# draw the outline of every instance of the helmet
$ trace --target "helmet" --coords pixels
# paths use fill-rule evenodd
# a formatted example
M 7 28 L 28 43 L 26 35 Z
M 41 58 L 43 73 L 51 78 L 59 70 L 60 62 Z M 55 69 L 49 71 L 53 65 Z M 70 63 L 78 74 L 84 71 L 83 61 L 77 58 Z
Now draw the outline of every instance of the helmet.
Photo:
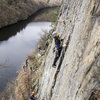
M 35 95 L 35 92 L 33 90 L 32 95 Z
M 55 30 L 52 34 L 53 37 L 56 33 L 56 32 Z
M 58 34 L 55 30 L 52 34 L 53 37 L 56 38 L 54 37 L 59 37 L 59 32 Z

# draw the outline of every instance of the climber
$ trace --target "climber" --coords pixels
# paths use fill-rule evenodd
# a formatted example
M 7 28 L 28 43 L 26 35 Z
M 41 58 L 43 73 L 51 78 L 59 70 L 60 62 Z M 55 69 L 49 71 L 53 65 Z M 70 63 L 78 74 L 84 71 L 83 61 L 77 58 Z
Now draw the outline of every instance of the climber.
M 48 38 L 45 44 L 45 48 L 48 48 L 49 44 L 49 40 L 50 41 Z
M 37 47 L 39 52 L 40 52 L 41 48 L 41 46 L 39 44 Z
M 30 100 L 35 100 L 35 93 L 34 90 L 30 96 Z
M 56 63 L 60 56 L 62 49 L 63 48 L 67 46 L 66 44 L 62 45 L 62 42 L 65 37 L 62 39 L 61 40 L 58 33 L 55 33 L 54 35 L 53 33 L 55 42 L 56 48 L 56 53 L 54 61 L 52 66 L 54 66 L 52 67 L 56 66 Z

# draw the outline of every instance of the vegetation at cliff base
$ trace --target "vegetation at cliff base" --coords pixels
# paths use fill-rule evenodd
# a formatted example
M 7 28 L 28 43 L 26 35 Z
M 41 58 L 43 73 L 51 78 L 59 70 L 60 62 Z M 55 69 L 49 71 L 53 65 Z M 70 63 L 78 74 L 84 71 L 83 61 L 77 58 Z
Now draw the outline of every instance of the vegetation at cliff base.
M 47 52 L 49 49 L 49 45 L 47 48 L 46 46 L 46 42 L 48 39 L 50 35 L 47 31 L 44 31 L 44 35 L 41 36 L 41 38 L 37 44 L 38 45 L 42 46 L 41 47 L 41 51 L 37 51 L 39 50 L 37 48 L 31 53 L 26 57 L 26 61 L 25 62 L 22 66 L 22 68 L 19 72 L 18 70 L 18 75 L 15 81 L 10 82 L 5 89 L 1 95 L 0 95 L 2 100 L 10 100 L 11 97 L 12 99 L 13 100 L 28 100 L 31 93 L 31 91 L 33 91 L 34 90 L 37 94 L 38 90 L 38 81 L 41 76 L 43 72 L 44 68 L 45 59 L 48 53 Z

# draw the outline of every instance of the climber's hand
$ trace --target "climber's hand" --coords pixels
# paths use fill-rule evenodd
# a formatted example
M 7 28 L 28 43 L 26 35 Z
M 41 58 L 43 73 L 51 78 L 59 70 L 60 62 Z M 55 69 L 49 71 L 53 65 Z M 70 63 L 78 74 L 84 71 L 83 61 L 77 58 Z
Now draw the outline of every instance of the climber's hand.
M 64 40 L 66 36 L 64 36 L 66 35 L 62 36 L 63 41 Z
M 66 47 L 68 45 L 64 44 L 63 47 Z

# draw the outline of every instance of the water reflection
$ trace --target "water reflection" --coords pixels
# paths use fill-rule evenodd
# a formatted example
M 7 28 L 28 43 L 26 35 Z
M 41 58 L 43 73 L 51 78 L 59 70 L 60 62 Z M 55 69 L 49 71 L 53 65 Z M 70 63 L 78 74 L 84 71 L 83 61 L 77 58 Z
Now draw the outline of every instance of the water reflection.
M 0 66 L 1 64 L 0 69 L 0 91 L 3 90 L 7 82 L 13 78 L 16 77 L 17 73 L 16 72 L 19 68 L 18 66 L 22 65 L 21 64 L 25 59 L 26 55 L 27 55 L 32 51 L 33 51 L 34 48 L 36 48 L 36 44 L 40 37 L 40 34 L 43 34 L 43 31 L 41 30 L 49 30 L 50 28 L 50 24 L 52 23 L 48 22 L 32 22 L 29 24 L 23 29 L 21 31 L 16 33 L 17 34 L 11 37 L 7 40 L 3 41 L 0 42 Z
M 49 8 L 43 9 L 34 14 L 27 19 L 28 20 L 21 21 L 15 24 L 11 25 L 8 26 L 0 29 L 0 41 L 7 40 L 11 37 L 11 36 L 16 35 L 17 32 L 21 32 L 19 31 L 21 30 L 27 26 L 27 24 L 31 23 L 29 22 L 40 21 L 44 21 L 42 22 L 47 21 L 51 21 L 52 16 L 51 12 L 54 13 L 53 10 L 54 12 L 57 7 L 53 7 L 55 8 Z
M 0 30 L 0 41 L 6 40 L 10 39 L 8 38 L 14 35 L 17 35 L 15 34 L 21 30 L 21 29 L 25 28 L 25 26 L 29 23 L 26 21 L 21 21 L 21 22 L 8 26 L 1 29 Z

